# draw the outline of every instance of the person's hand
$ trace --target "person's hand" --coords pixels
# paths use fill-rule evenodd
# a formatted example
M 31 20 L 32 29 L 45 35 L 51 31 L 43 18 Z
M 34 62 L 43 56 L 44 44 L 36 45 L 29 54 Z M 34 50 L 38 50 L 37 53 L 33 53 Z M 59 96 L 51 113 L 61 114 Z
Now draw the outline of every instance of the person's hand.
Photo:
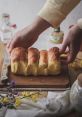
M 13 48 L 18 47 L 22 47 L 27 48 L 31 46 L 37 39 L 38 37 L 38 33 L 34 33 L 36 32 L 32 29 L 31 28 L 29 25 L 28 27 L 27 27 L 16 33 L 9 43 L 7 44 L 7 48 L 10 54 L 10 52 L 11 52 Z
M 38 37 L 43 31 L 49 27 L 50 27 L 50 24 L 38 16 L 34 22 L 30 25 L 22 30 L 16 33 L 9 43 L 7 45 L 7 49 L 10 54 L 12 50 L 12 49 L 16 47 L 22 47 L 27 48 L 33 45 L 34 43 L 34 41 L 35 43 Z
M 62 53 L 66 50 L 67 46 L 69 49 L 69 53 L 67 59 L 66 63 L 67 61 L 67 63 L 72 62 L 75 58 L 77 54 L 80 49 L 81 44 L 82 40 L 82 31 L 77 25 L 73 25 L 75 26 L 70 27 L 69 31 L 64 40 L 63 46 L 62 47 L 60 51 L 60 53 Z

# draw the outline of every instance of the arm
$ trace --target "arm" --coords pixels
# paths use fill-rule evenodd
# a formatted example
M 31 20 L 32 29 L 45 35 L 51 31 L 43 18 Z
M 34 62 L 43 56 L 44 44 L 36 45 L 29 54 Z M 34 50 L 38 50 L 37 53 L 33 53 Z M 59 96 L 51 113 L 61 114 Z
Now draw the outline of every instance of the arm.
M 35 41 L 36 43 L 36 39 L 37 40 L 39 35 L 45 30 L 51 26 L 50 24 L 43 19 L 38 16 L 37 16 L 34 22 L 30 25 L 26 27 L 20 31 L 15 34 L 7 45 L 7 49 L 10 54 L 12 50 L 12 49 L 16 47 L 22 47 L 27 48 L 33 45 L 34 43 Z
M 79 0 L 47 0 L 47 1 L 41 10 L 40 9 L 39 16 L 44 19 L 48 22 L 54 27 L 59 26 L 57 25 L 61 25 L 60 24 L 66 17 L 71 10 L 72 12 L 72 9 L 81 1 Z
M 18 32 L 8 44 L 7 47 L 9 52 L 11 52 L 13 48 L 18 47 L 16 46 L 20 46 L 26 48 L 30 47 L 37 39 L 40 34 L 49 27 L 51 26 L 55 26 L 54 27 L 59 25 L 66 16 L 76 5 L 80 0 L 47 0 L 46 4 L 44 6 L 40 12 L 39 11 L 39 16 L 37 16 L 37 17 L 33 23 L 29 26 L 28 26 L 22 30 Z

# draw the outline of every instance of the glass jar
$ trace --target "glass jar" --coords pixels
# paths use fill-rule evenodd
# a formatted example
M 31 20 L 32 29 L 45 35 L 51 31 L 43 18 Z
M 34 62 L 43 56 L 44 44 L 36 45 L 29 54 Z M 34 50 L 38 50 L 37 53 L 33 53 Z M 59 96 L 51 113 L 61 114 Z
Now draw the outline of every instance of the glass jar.
M 3 13 L 1 17 L 2 17 L 1 25 L 0 25 L 0 39 L 1 39 L 1 42 L 3 46 L 3 50 L 0 51 L 3 53 L 3 60 L 5 57 L 6 59 L 9 58 L 9 55 L 8 52 L 6 51 L 6 44 L 12 39 L 12 36 L 13 36 L 13 30 L 16 28 L 16 24 L 12 24 L 10 23 L 10 15 L 6 13 Z M 3 61 L 4 61 L 4 60 Z
M 73 85 L 70 92 L 70 102 L 73 108 L 75 108 L 75 110 L 81 113 L 82 113 L 82 73 L 78 75 L 77 79 Z
M 5 13 L 3 14 L 2 15 L 2 22 L 0 28 L 0 34 L 1 40 L 4 44 L 9 43 L 7 42 L 11 39 L 12 35 L 12 32 L 11 27 L 10 18 L 9 14 Z
M 61 44 L 63 42 L 63 38 L 64 34 L 63 31 L 60 30 L 60 27 L 56 27 L 58 28 L 54 28 L 54 30 L 51 35 L 50 37 L 50 41 L 53 43 L 57 44 Z

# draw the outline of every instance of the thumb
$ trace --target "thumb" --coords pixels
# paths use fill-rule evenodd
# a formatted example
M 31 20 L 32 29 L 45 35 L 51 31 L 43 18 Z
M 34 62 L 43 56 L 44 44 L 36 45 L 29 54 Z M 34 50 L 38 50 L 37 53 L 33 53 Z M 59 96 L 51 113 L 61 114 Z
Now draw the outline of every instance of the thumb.
M 69 51 L 70 49 L 69 54 L 67 61 L 69 63 L 74 61 L 76 57 L 78 52 L 79 52 L 80 48 L 80 46 L 77 46 L 77 42 L 76 44 L 72 42 L 69 47 Z M 78 45 L 79 45 L 79 44 L 78 43 Z
M 65 41 L 62 46 L 60 50 L 60 54 L 64 53 L 68 45 L 67 41 Z
M 67 63 L 69 63 L 72 62 L 75 58 L 77 54 L 77 53 L 78 52 L 77 49 L 75 49 L 75 47 L 73 43 L 70 44 L 70 46 L 69 46 L 69 55 L 68 54 Z M 75 51 L 76 50 L 76 51 Z

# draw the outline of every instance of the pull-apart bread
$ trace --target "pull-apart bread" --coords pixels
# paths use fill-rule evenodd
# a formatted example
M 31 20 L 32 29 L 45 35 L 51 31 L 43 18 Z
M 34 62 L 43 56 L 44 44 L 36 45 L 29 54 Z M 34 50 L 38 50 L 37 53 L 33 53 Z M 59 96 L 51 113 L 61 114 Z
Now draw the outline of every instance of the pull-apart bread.
M 23 48 L 19 47 L 14 49 L 13 49 L 11 53 L 11 71 L 15 74 L 23 75 L 27 75 L 28 63 L 28 56 L 26 50 Z
M 11 69 L 12 73 L 20 75 L 26 75 L 24 76 L 33 75 L 35 76 L 40 75 L 55 75 L 60 74 L 61 70 L 61 65 L 59 52 L 59 48 L 55 47 L 52 48 L 47 51 L 48 50 L 43 50 L 39 51 L 39 50 L 35 48 L 31 48 L 25 49 L 21 47 L 16 47 L 18 48 L 14 48 L 11 53 Z
M 59 49 L 60 48 L 54 47 L 50 49 L 49 48 L 48 55 L 48 73 L 51 75 L 56 75 L 60 73 L 61 71 L 61 65 L 59 53 Z

